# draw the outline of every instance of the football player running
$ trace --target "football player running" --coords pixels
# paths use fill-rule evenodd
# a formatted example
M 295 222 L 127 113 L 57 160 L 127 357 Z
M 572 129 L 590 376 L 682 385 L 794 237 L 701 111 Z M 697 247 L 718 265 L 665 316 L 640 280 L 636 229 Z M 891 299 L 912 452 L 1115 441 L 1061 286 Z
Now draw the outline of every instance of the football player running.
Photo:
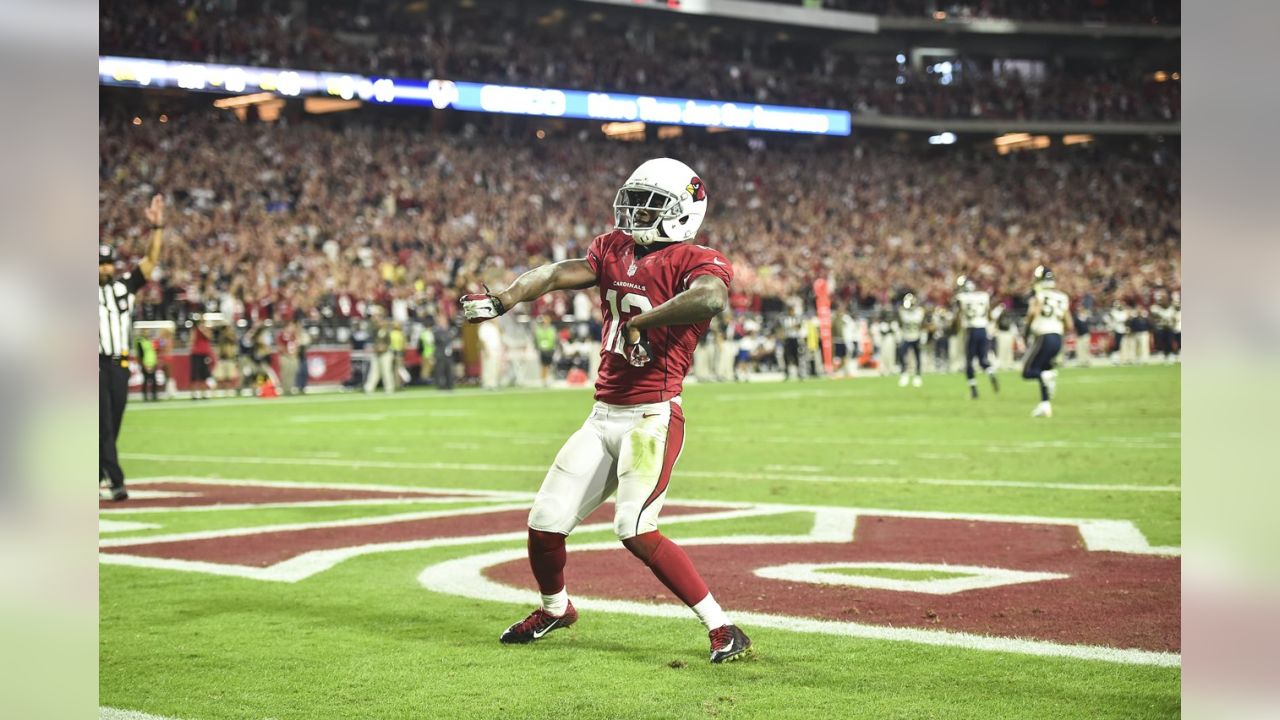
M 898 313 L 898 318 L 902 341 L 898 349 L 898 363 L 900 367 L 899 387 L 904 387 L 908 385 L 907 354 L 913 355 L 915 363 L 914 368 L 914 387 L 922 386 L 922 372 L 920 344 L 922 340 L 925 312 L 912 293 L 906 293 L 903 297 Z
M 979 398 L 974 366 L 975 361 L 980 365 L 989 378 L 993 392 L 999 393 L 999 385 L 993 368 L 989 360 L 990 341 L 988 335 L 990 308 L 990 295 L 985 291 L 978 290 L 974 282 L 964 274 L 956 280 L 957 291 L 955 297 L 957 326 L 963 326 L 965 335 L 965 372 L 972 400 Z
M 1039 381 L 1041 400 L 1032 412 L 1032 417 L 1052 417 L 1050 400 L 1054 393 L 1056 382 L 1056 372 L 1053 368 L 1055 359 L 1062 349 L 1064 334 L 1074 331 L 1068 296 L 1055 288 L 1055 280 L 1053 272 L 1043 265 L 1035 269 L 1032 299 L 1028 310 L 1027 333 L 1027 352 L 1022 375 L 1023 379 Z
M 565 442 L 546 475 L 529 514 L 528 552 L 531 568 L 542 595 L 541 606 L 501 634 L 501 643 L 529 643 L 576 622 L 578 614 L 568 596 L 564 576 L 567 534 L 616 491 L 614 531 L 625 547 L 644 563 L 673 594 L 691 608 L 709 631 L 712 664 L 740 659 L 752 645 L 748 636 L 730 621 L 683 550 L 659 532 L 657 521 L 685 435 L 680 393 L 699 338 L 706 332 L 711 319 L 726 308 L 733 269 L 722 253 L 692 243 L 707 210 L 706 189 L 696 173 L 682 162 L 662 157 L 639 165 L 614 198 L 616 229 L 593 239 L 585 258 L 567 260 L 531 269 L 500 293 L 468 294 L 461 299 L 465 319 L 475 324 L 496 318 L 512 307 L 556 290 L 598 287 L 603 318 L 601 358 L 593 408 L 584 425 Z

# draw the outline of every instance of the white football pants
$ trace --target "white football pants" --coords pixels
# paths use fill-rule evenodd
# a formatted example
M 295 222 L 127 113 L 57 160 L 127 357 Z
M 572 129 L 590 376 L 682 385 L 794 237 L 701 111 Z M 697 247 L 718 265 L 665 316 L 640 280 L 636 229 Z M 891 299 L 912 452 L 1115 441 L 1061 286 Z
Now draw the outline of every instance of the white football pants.
M 683 445 L 684 420 L 678 397 L 668 402 L 627 406 L 596 402 L 585 424 L 570 437 L 558 453 L 537 494 L 529 516 L 529 528 L 567 535 L 617 490 L 614 529 L 619 539 L 626 539 L 655 530 L 672 472 Z

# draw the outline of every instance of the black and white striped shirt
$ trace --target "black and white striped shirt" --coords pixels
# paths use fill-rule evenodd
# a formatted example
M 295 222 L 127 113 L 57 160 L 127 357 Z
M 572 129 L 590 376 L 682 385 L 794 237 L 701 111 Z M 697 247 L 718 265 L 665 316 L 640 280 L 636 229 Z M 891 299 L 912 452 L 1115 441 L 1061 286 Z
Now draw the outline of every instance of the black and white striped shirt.
M 111 357 L 123 357 L 129 354 L 135 293 L 147 282 L 140 269 L 136 269 L 99 286 L 98 300 L 99 304 L 99 354 Z

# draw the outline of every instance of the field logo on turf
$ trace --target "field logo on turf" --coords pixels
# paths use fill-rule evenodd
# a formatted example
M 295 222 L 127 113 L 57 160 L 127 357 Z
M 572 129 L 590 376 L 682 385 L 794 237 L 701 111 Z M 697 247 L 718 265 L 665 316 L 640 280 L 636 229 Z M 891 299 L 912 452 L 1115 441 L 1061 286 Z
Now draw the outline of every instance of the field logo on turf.
M 799 505 L 670 501 L 664 509 L 663 526 L 685 548 L 724 607 L 742 624 L 818 633 L 1141 664 L 1179 665 L 1180 570 L 1176 548 L 1152 547 L 1132 523 L 1121 521 L 942 513 Z M 509 549 L 479 552 L 430 565 L 417 578 L 427 590 L 473 599 L 530 605 L 539 601 L 528 574 L 524 545 L 530 494 L 431 488 L 166 478 L 134 483 L 139 501 L 103 507 L 101 563 L 211 574 L 272 582 L 300 582 L 350 559 L 378 553 L 508 542 Z M 693 617 L 618 542 L 571 542 L 568 575 L 576 606 L 582 610 L 684 618 Z M 212 530 L 183 530 L 181 520 L 196 514 L 307 507 L 350 507 L 352 517 L 326 521 L 237 527 Z M 612 506 L 606 505 L 585 520 L 575 537 L 612 530 Z M 796 533 L 762 533 L 762 520 L 783 518 Z M 733 533 L 708 536 L 698 525 L 732 520 Z M 414 506 L 386 515 L 386 505 Z M 365 505 L 385 514 L 362 515 Z

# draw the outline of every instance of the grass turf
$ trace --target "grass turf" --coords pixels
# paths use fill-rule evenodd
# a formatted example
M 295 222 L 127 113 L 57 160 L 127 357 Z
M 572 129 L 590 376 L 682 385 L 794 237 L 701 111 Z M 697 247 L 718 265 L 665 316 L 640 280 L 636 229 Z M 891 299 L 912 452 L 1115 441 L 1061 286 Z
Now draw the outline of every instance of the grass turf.
M 455 598 L 423 591 L 414 578 L 428 563 L 518 544 L 385 553 L 351 560 L 294 585 L 117 566 L 101 567 L 100 703 L 180 718 L 457 717 L 692 718 L 875 717 L 1169 717 L 1179 714 L 1179 670 L 934 647 L 756 629 L 757 658 L 721 668 L 706 664 L 706 638 L 697 622 L 586 613 L 578 625 L 529 647 L 500 647 L 495 636 L 530 608 Z M 1003 393 L 970 402 L 963 378 L 930 376 L 922 388 L 898 388 L 894 378 L 688 387 L 685 395 L 688 439 L 672 484 L 671 499 L 708 499 L 1133 520 L 1154 545 L 1179 545 L 1180 492 L 1136 492 L 1132 486 L 1168 488 L 1179 484 L 1179 369 L 1150 367 L 1063 371 L 1053 419 L 1033 422 L 1034 386 L 1002 374 Z M 277 401 L 133 404 L 126 418 L 120 447 L 130 476 L 226 477 L 534 491 L 558 447 L 587 415 L 589 391 L 442 394 L 416 390 L 395 397 L 323 396 Z M 112 515 L 111 519 L 162 523 L 166 532 L 352 517 L 351 508 L 317 508 L 195 513 Z M 787 515 L 751 520 L 753 532 L 803 532 L 803 518 Z M 737 521 L 670 525 L 675 538 L 725 532 Z M 920 479 L 1018 483 L 1026 486 L 923 484 Z M 379 506 L 357 509 L 355 516 L 433 508 Z M 1116 488 L 1065 489 L 1048 483 Z M 609 533 L 594 533 L 581 541 L 605 540 Z

